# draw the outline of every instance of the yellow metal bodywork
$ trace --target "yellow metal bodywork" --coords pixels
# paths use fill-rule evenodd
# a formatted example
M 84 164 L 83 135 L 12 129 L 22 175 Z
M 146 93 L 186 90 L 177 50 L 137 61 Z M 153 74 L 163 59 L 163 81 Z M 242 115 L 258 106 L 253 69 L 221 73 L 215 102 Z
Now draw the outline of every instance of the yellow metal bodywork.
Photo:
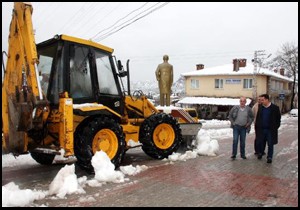
M 59 136 L 60 148 L 64 148 L 65 152 L 64 156 L 67 157 L 73 155 L 74 155 L 74 149 L 73 120 L 73 102 L 72 98 L 60 98 L 59 101 L 59 113 L 61 114 L 60 118 L 59 127 Z
M 5 78 L 3 87 L 4 86 L 9 98 L 10 94 L 15 94 L 15 87 L 17 86 L 21 89 L 22 81 L 22 71 L 25 71 L 27 79 L 28 86 L 32 91 L 33 96 L 35 97 L 39 96 L 38 86 L 36 78 L 35 64 L 38 63 L 36 47 L 33 31 L 31 17 L 33 9 L 30 3 L 15 2 L 14 5 L 13 15 L 10 27 L 9 42 L 9 47 L 7 64 L 6 69 L 6 74 L 9 74 Z
M 159 112 L 152 103 L 148 100 L 146 96 L 141 96 L 140 98 L 136 98 L 131 96 L 126 96 L 125 99 L 125 103 L 126 109 L 135 111 L 136 112 L 144 119 L 150 116 L 155 113 L 157 113 Z
M 138 125 L 134 125 L 130 123 L 126 124 L 122 124 L 124 135 L 125 133 L 125 140 L 127 144 L 131 140 L 137 143 L 139 139 L 139 132 L 140 126 Z
M 186 112 L 193 118 L 194 122 L 198 122 L 199 120 L 199 118 L 197 112 L 195 108 L 184 108 L 185 113 Z M 178 122 L 181 123 L 185 123 L 185 121 L 183 120 L 184 119 L 178 118 Z
M 9 128 L 8 121 L 9 123 L 8 114 L 7 96 L 5 91 L 4 90 L 4 85 L 2 85 L 2 148 L 4 151 L 8 151 L 8 146 L 9 132 Z
M 35 126 L 39 127 L 42 123 L 42 120 L 37 121 L 36 119 L 46 119 L 47 113 L 43 116 L 44 109 L 47 110 L 47 101 L 43 99 L 43 95 L 41 91 L 38 78 L 37 67 L 38 59 L 32 24 L 32 7 L 30 3 L 15 2 L 10 26 L 8 55 L 3 84 L 2 87 L 2 130 L 4 138 L 2 142 L 4 150 L 11 150 L 20 153 L 26 152 L 28 148 L 27 149 L 28 140 L 26 132 Z M 37 115 L 33 116 L 33 110 Z M 36 125 L 32 125 L 34 121 Z
M 137 143 L 139 140 L 139 132 L 140 126 L 145 119 L 154 113 L 158 113 L 158 111 L 148 99 L 144 96 L 139 99 L 132 97 L 126 95 L 125 102 L 126 110 L 134 110 L 142 115 L 138 118 L 130 118 L 125 110 L 125 116 L 122 116 L 110 108 L 96 103 L 82 104 L 78 105 L 74 103 L 72 107 L 65 104 L 71 104 L 70 98 L 60 98 L 59 110 L 51 110 L 48 120 L 48 132 L 55 134 L 59 134 L 59 139 L 60 147 L 65 149 L 66 154 L 73 155 L 74 151 L 73 144 L 74 146 L 73 133 L 75 132 L 76 128 L 87 116 L 73 115 L 73 110 L 79 109 L 83 112 L 98 111 L 108 111 L 111 115 L 120 119 L 121 124 L 123 131 L 125 135 L 125 140 L 127 144 L 131 140 Z M 109 130 L 103 130 L 99 131 L 95 136 L 92 143 L 93 147 L 93 152 L 101 150 L 106 151 L 106 152 L 110 158 L 114 156 L 116 152 L 118 141 L 117 137 Z
M 107 110 L 111 113 L 119 118 L 123 117 L 122 116 L 113 110 L 108 107 L 101 105 L 103 104 L 91 103 L 88 103 L 80 105 L 76 105 L 75 104 L 74 109 L 79 109 L 84 112 L 94 111 Z
M 85 45 L 91 46 L 108 52 L 113 53 L 114 50 L 111 48 L 100 44 L 92 41 L 91 40 L 87 40 L 79 38 L 66 35 L 61 35 L 61 39 L 64 40 L 73 42 Z
M 128 143 L 129 140 L 132 140 L 137 143 L 139 140 L 139 131 L 141 123 L 148 117 L 155 113 L 159 113 L 159 112 L 152 103 L 148 100 L 146 96 L 142 96 L 138 98 L 131 96 L 126 96 L 125 99 L 125 103 L 126 109 L 124 110 L 129 111 L 133 111 L 137 113 L 141 117 L 135 118 L 129 118 L 128 113 L 126 112 L 124 116 L 123 117 L 123 121 L 127 123 L 123 124 L 122 124 L 124 135 L 125 133 L 125 141 Z

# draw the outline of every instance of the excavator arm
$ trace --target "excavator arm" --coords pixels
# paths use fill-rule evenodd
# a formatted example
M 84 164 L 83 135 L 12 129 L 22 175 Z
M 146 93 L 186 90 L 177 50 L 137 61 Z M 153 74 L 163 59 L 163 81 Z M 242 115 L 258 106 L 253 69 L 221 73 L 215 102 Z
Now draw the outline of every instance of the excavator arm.
M 48 113 L 48 101 L 44 96 L 40 84 L 38 68 L 37 69 L 38 59 L 34 35 L 32 21 L 32 13 L 33 9 L 30 3 L 15 2 L 9 31 L 8 43 L 9 41 L 8 55 L 2 88 L 2 130 L 4 138 L 4 142 L 2 139 L 2 148 L 7 152 L 12 152 L 16 154 L 27 152 L 27 140 L 28 142 L 27 132 L 33 129 L 41 129 Z

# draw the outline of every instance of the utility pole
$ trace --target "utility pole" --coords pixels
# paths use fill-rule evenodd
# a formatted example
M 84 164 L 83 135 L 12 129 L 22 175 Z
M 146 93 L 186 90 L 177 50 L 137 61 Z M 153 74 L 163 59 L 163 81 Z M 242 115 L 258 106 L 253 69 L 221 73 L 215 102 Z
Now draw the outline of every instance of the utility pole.
M 253 76 L 253 100 L 256 100 L 257 98 L 257 80 L 258 66 L 258 64 L 260 68 L 262 64 L 262 59 L 258 58 L 261 56 L 266 55 L 264 54 L 265 50 L 258 50 L 254 52 L 254 59 L 252 61 L 254 65 Z

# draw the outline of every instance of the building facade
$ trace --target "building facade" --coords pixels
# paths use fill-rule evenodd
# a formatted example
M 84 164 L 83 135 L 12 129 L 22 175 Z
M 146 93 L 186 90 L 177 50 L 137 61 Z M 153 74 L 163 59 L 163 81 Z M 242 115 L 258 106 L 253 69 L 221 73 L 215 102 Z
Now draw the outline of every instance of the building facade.
M 284 68 L 276 72 L 265 68 L 257 67 L 255 73 L 254 70 L 255 66 L 251 63 L 247 63 L 247 59 L 233 59 L 232 64 L 225 65 L 208 68 L 204 68 L 203 64 L 196 65 L 196 70 L 182 74 L 185 79 L 185 87 L 186 97 L 206 97 L 217 98 L 221 101 L 224 101 L 224 105 L 216 104 L 208 104 L 200 101 L 196 104 L 190 105 L 192 107 L 197 107 L 200 115 L 204 116 L 203 109 L 206 113 L 207 107 L 209 107 L 210 118 L 214 118 L 222 113 L 222 118 L 225 118 L 233 104 L 227 104 L 226 101 L 222 98 L 232 98 L 238 99 L 242 96 L 244 96 L 251 100 L 250 105 L 254 104 L 257 97 L 258 96 L 265 93 L 269 94 L 271 102 L 279 106 L 282 113 L 288 112 L 291 108 L 292 87 L 293 79 L 284 76 Z M 180 104 L 184 106 L 190 106 L 187 104 Z M 237 99 L 236 105 L 239 104 Z

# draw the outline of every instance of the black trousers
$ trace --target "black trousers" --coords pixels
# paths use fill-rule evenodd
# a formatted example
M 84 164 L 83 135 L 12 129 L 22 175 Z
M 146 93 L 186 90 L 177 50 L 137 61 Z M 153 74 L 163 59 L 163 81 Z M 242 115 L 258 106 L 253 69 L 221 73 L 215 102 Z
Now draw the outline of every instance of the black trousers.
M 254 150 L 256 154 L 259 154 L 259 149 L 260 147 L 259 142 L 255 136 L 254 145 Z M 267 142 L 265 138 L 262 143 L 262 155 L 265 151 L 266 145 Z M 257 133 L 257 129 L 255 129 L 255 133 Z

